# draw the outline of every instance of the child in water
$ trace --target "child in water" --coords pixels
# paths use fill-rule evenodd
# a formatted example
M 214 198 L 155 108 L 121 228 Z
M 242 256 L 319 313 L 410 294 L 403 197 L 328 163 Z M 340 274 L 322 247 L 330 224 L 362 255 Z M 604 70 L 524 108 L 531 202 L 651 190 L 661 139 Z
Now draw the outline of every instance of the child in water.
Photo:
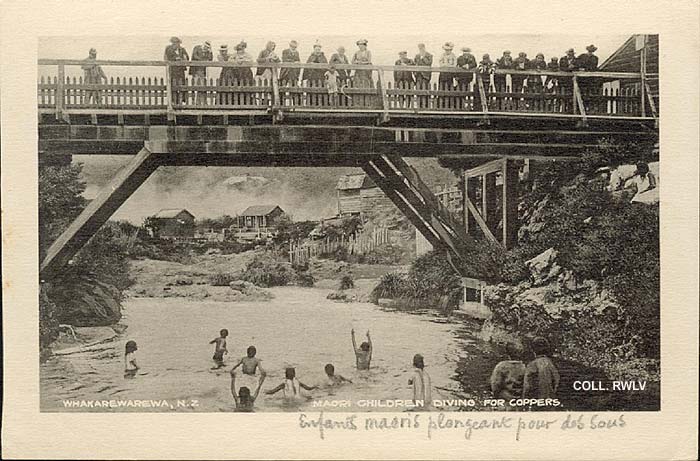
M 333 365 L 329 363 L 325 365 L 324 369 L 328 379 L 328 384 L 331 386 L 339 385 L 345 382 L 352 383 L 352 381 L 338 374 L 335 374 L 335 370 Z
M 261 385 L 259 383 L 256 389 L 254 395 L 251 396 L 250 389 L 245 386 L 240 387 L 236 395 L 236 375 L 234 370 L 231 370 L 231 392 L 235 402 L 237 412 L 253 412 L 253 405 L 258 396 Z
M 247 348 L 247 356 L 242 358 L 231 370 L 232 374 L 235 369 L 241 366 L 242 370 L 241 378 L 248 384 L 250 388 L 256 385 L 261 386 L 266 377 L 266 372 L 262 367 L 260 359 L 256 358 L 257 349 L 252 345 Z M 259 368 L 260 372 L 260 378 L 256 380 L 256 373 Z
M 228 330 L 223 328 L 220 332 L 220 336 L 212 340 L 209 344 L 215 344 L 215 351 L 213 357 L 212 357 L 216 365 L 211 369 L 214 370 L 224 367 L 223 356 L 228 353 L 226 343 L 226 338 L 228 335 Z
M 276 387 L 270 390 L 265 392 L 267 395 L 271 395 L 283 389 L 284 397 L 287 399 L 299 399 L 303 397 L 301 393 L 301 388 L 310 391 L 318 388 L 318 386 L 307 386 L 296 378 L 295 368 L 291 367 L 285 368 L 285 381 Z
M 356 343 L 355 332 L 354 327 L 351 331 L 351 335 L 353 347 L 356 357 L 356 365 L 358 370 L 369 370 L 372 356 L 373 349 L 369 329 L 366 334 L 367 341 L 362 343 L 358 349 Z
M 128 340 L 125 346 L 125 369 L 124 378 L 133 378 L 136 374 L 139 368 L 136 361 L 136 355 L 135 353 L 138 349 L 136 342 L 132 340 Z
M 417 401 L 422 402 L 422 406 L 425 410 L 431 406 L 431 379 L 427 372 L 424 371 L 424 359 L 422 355 L 416 354 L 413 359 L 414 373 L 413 377 L 409 379 L 408 384 L 413 386 L 413 400 L 415 404 Z

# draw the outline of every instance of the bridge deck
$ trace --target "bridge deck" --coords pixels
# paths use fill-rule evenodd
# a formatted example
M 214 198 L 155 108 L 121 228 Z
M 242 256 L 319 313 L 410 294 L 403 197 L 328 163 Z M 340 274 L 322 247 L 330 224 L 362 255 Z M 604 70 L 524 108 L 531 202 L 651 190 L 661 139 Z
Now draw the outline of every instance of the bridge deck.
M 171 121 L 180 116 L 273 116 L 274 121 L 289 117 L 358 117 L 376 116 L 383 123 L 394 117 L 404 118 L 505 117 L 558 119 L 628 121 L 636 122 L 654 120 L 658 103 L 640 90 L 645 83 L 641 75 L 632 73 L 520 71 L 497 70 L 489 74 L 453 68 L 339 65 L 338 69 L 347 71 L 370 70 L 373 82 L 364 86 L 348 81 L 335 98 L 322 80 L 306 80 L 300 83 L 279 80 L 279 71 L 284 68 L 326 70 L 326 64 L 271 64 L 268 73 L 250 80 L 193 77 L 178 79 L 183 66 L 197 64 L 208 68 L 209 74 L 218 74 L 215 68 L 248 67 L 226 62 L 94 61 L 108 67 L 109 81 L 97 83 L 85 81 L 79 74 L 83 60 L 39 60 L 41 71 L 37 89 L 39 112 L 61 119 L 75 115 L 103 116 L 110 115 L 164 116 Z M 456 79 L 455 85 L 433 83 L 424 85 L 393 80 L 393 73 L 408 71 L 452 72 Z

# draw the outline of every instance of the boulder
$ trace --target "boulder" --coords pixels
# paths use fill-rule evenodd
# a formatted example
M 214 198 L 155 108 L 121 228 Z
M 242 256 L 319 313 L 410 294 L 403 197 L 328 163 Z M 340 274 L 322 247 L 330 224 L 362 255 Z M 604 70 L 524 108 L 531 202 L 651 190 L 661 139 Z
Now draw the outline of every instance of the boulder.
M 259 290 L 253 283 L 242 280 L 234 280 L 229 283 L 229 287 L 233 290 L 239 291 L 245 294 L 250 294 L 255 292 Z
M 531 279 L 534 286 L 543 285 L 547 283 L 556 277 L 558 277 L 562 270 L 561 266 L 556 263 L 556 258 L 558 253 L 554 248 L 550 248 L 539 255 L 525 262 L 526 266 L 530 272 Z

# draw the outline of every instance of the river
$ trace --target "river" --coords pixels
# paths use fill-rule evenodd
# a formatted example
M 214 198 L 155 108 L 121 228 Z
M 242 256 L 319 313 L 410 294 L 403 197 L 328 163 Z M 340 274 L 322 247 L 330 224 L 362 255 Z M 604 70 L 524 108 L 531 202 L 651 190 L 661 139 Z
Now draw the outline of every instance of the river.
M 475 398 L 488 385 L 481 377 L 472 392 L 465 387 L 464 363 L 480 350 L 468 326 L 459 318 L 448 318 L 436 312 L 410 313 L 384 309 L 369 303 L 338 303 L 325 299 L 328 291 L 315 288 L 282 287 L 272 289 L 275 299 L 263 302 L 227 302 L 193 301 L 176 298 L 129 298 L 124 303 L 122 323 L 129 326 L 124 334 L 87 352 L 52 357 L 40 367 L 42 411 L 90 411 L 90 408 L 65 408 L 64 401 L 146 400 L 165 401 L 174 406 L 145 409 L 152 411 L 233 411 L 234 405 L 230 392 L 229 368 L 245 353 L 248 345 L 254 345 L 268 375 L 262 390 L 268 390 L 283 382 L 285 367 L 295 367 L 297 378 L 308 386 L 325 382 L 324 364 L 333 363 L 337 373 L 351 380 L 352 384 L 306 392 L 308 399 L 290 406 L 284 400 L 281 392 L 271 396 L 261 394 L 255 404 L 256 411 L 295 411 L 312 409 L 315 401 L 330 400 L 349 401 L 351 406 L 338 409 L 345 411 L 371 411 L 388 409 L 366 406 L 365 400 L 409 399 L 413 396 L 408 380 L 412 374 L 412 359 L 415 353 L 422 354 L 433 384 L 433 399 Z M 359 345 L 369 328 L 374 346 L 371 371 L 356 371 L 350 335 L 351 328 L 355 328 Z M 216 371 L 211 371 L 213 346 L 208 344 L 223 327 L 229 330 L 226 368 Z M 141 373 L 131 380 L 123 377 L 124 344 L 128 340 L 136 340 Z M 476 357 L 489 371 L 495 360 L 486 351 L 483 357 Z M 92 408 L 99 412 L 110 408 Z M 143 408 L 128 408 L 143 412 Z

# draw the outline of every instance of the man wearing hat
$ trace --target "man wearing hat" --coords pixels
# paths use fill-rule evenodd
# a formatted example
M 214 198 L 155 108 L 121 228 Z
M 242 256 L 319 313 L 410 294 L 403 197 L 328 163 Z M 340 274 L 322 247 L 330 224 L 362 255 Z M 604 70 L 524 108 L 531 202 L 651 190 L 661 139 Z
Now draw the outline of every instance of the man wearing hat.
M 457 64 L 457 56 L 453 53 L 454 45 L 452 42 L 446 42 L 443 46 L 443 52 L 439 60 L 439 67 L 456 68 Z M 455 72 L 440 72 L 438 81 L 439 81 L 439 90 L 451 90 L 454 86 Z
M 587 53 L 579 55 L 575 63 L 577 69 L 587 71 L 595 72 L 598 68 L 598 57 L 594 53 L 598 48 L 592 44 L 586 47 Z
M 231 67 L 223 67 L 222 66 L 218 84 L 220 86 L 227 86 L 232 85 L 235 78 L 235 68 Z M 229 62 L 231 59 L 227 44 L 221 44 L 217 57 L 217 61 L 222 62 Z M 218 100 L 219 104 L 231 104 L 231 93 L 218 90 Z
M 400 89 L 412 89 L 415 83 L 413 73 L 409 71 L 404 71 L 394 70 L 393 74 L 394 78 L 395 88 Z M 407 57 L 407 51 L 399 51 L 399 59 L 395 61 L 395 66 L 411 66 L 415 64 L 411 59 Z M 399 104 L 402 108 L 407 101 L 411 100 L 404 95 L 399 95 Z
M 302 79 L 315 84 L 321 85 L 324 79 L 325 74 L 325 70 L 323 69 L 305 68 L 302 75 Z M 307 60 L 307 63 L 325 64 L 329 62 L 323 52 L 321 44 L 317 41 L 313 47 L 313 51 Z
M 213 54 L 211 48 L 211 43 L 206 40 L 203 44 L 194 46 L 192 53 L 192 61 L 213 61 Z M 190 66 L 189 73 L 194 79 L 196 85 L 206 85 L 207 68 L 204 66 Z M 206 92 L 197 91 L 196 100 L 197 105 L 201 105 L 206 103 Z
M 367 49 L 368 41 L 365 39 L 361 39 L 356 42 L 358 49 L 355 53 L 352 60 L 352 64 L 359 65 L 372 65 L 372 57 L 371 52 Z M 374 86 L 372 76 L 372 70 L 359 70 L 355 70 L 353 80 L 355 87 L 360 88 L 371 88 Z
M 574 48 L 567 49 L 566 55 L 559 59 L 559 70 L 565 72 L 571 72 L 576 70 L 576 58 Z M 559 81 L 559 86 L 563 94 L 573 94 L 573 80 L 570 78 L 561 78 Z M 572 107 L 570 99 L 562 100 L 563 110 L 566 112 L 570 111 Z
M 471 49 L 468 47 L 462 47 L 462 55 L 457 58 L 457 67 L 467 70 L 472 70 L 477 67 L 477 63 L 475 57 L 471 53 Z M 473 74 L 459 73 L 457 76 L 457 82 L 460 88 L 465 91 L 469 89 L 468 87 L 473 79 Z
M 185 49 L 181 45 L 181 40 L 177 37 L 172 37 L 170 40 L 171 44 L 166 47 L 163 60 L 173 62 L 188 61 L 189 57 Z M 174 66 L 170 68 L 170 77 L 171 85 L 184 84 L 185 80 L 185 75 L 187 70 L 187 66 Z M 175 91 L 173 94 L 173 102 L 178 103 L 184 102 L 185 96 L 184 92 L 180 91 Z
M 298 84 L 300 69 L 298 68 L 282 68 L 280 71 L 279 78 L 282 85 L 289 86 L 295 86 Z M 295 40 L 291 40 L 287 49 L 283 50 L 282 55 L 282 62 L 296 63 L 300 62 L 300 56 L 297 48 L 299 43 Z
M 528 70 L 530 61 L 527 57 L 527 54 L 524 52 L 520 52 L 513 62 L 513 69 L 519 71 L 524 71 Z M 513 89 L 513 93 L 521 93 L 524 86 L 524 82 L 526 78 L 520 75 L 512 75 L 511 77 Z
M 433 56 L 431 53 L 427 52 L 425 44 L 421 43 L 417 44 L 418 50 L 418 55 L 417 53 L 414 59 L 415 66 L 431 67 L 433 62 Z M 414 75 L 417 89 L 422 90 L 429 90 L 432 73 L 429 71 L 422 71 L 420 72 L 414 72 Z M 427 107 L 429 100 L 428 96 L 420 96 L 418 100 L 420 107 Z
M 513 59 L 511 55 L 511 51 L 505 50 L 500 58 L 496 59 L 496 68 L 500 70 L 510 70 L 514 68 L 514 64 Z M 506 74 L 494 74 L 494 83 L 497 92 L 506 92 Z
M 89 51 L 89 56 L 84 61 L 84 63 L 81 67 L 84 73 L 84 82 L 87 84 L 100 84 L 104 78 L 105 83 L 107 82 L 107 78 L 101 67 L 95 63 L 97 56 L 97 52 L 95 48 L 91 48 Z M 99 90 L 86 90 L 84 97 L 83 102 L 88 104 L 92 103 L 97 104 L 101 104 L 101 96 Z

